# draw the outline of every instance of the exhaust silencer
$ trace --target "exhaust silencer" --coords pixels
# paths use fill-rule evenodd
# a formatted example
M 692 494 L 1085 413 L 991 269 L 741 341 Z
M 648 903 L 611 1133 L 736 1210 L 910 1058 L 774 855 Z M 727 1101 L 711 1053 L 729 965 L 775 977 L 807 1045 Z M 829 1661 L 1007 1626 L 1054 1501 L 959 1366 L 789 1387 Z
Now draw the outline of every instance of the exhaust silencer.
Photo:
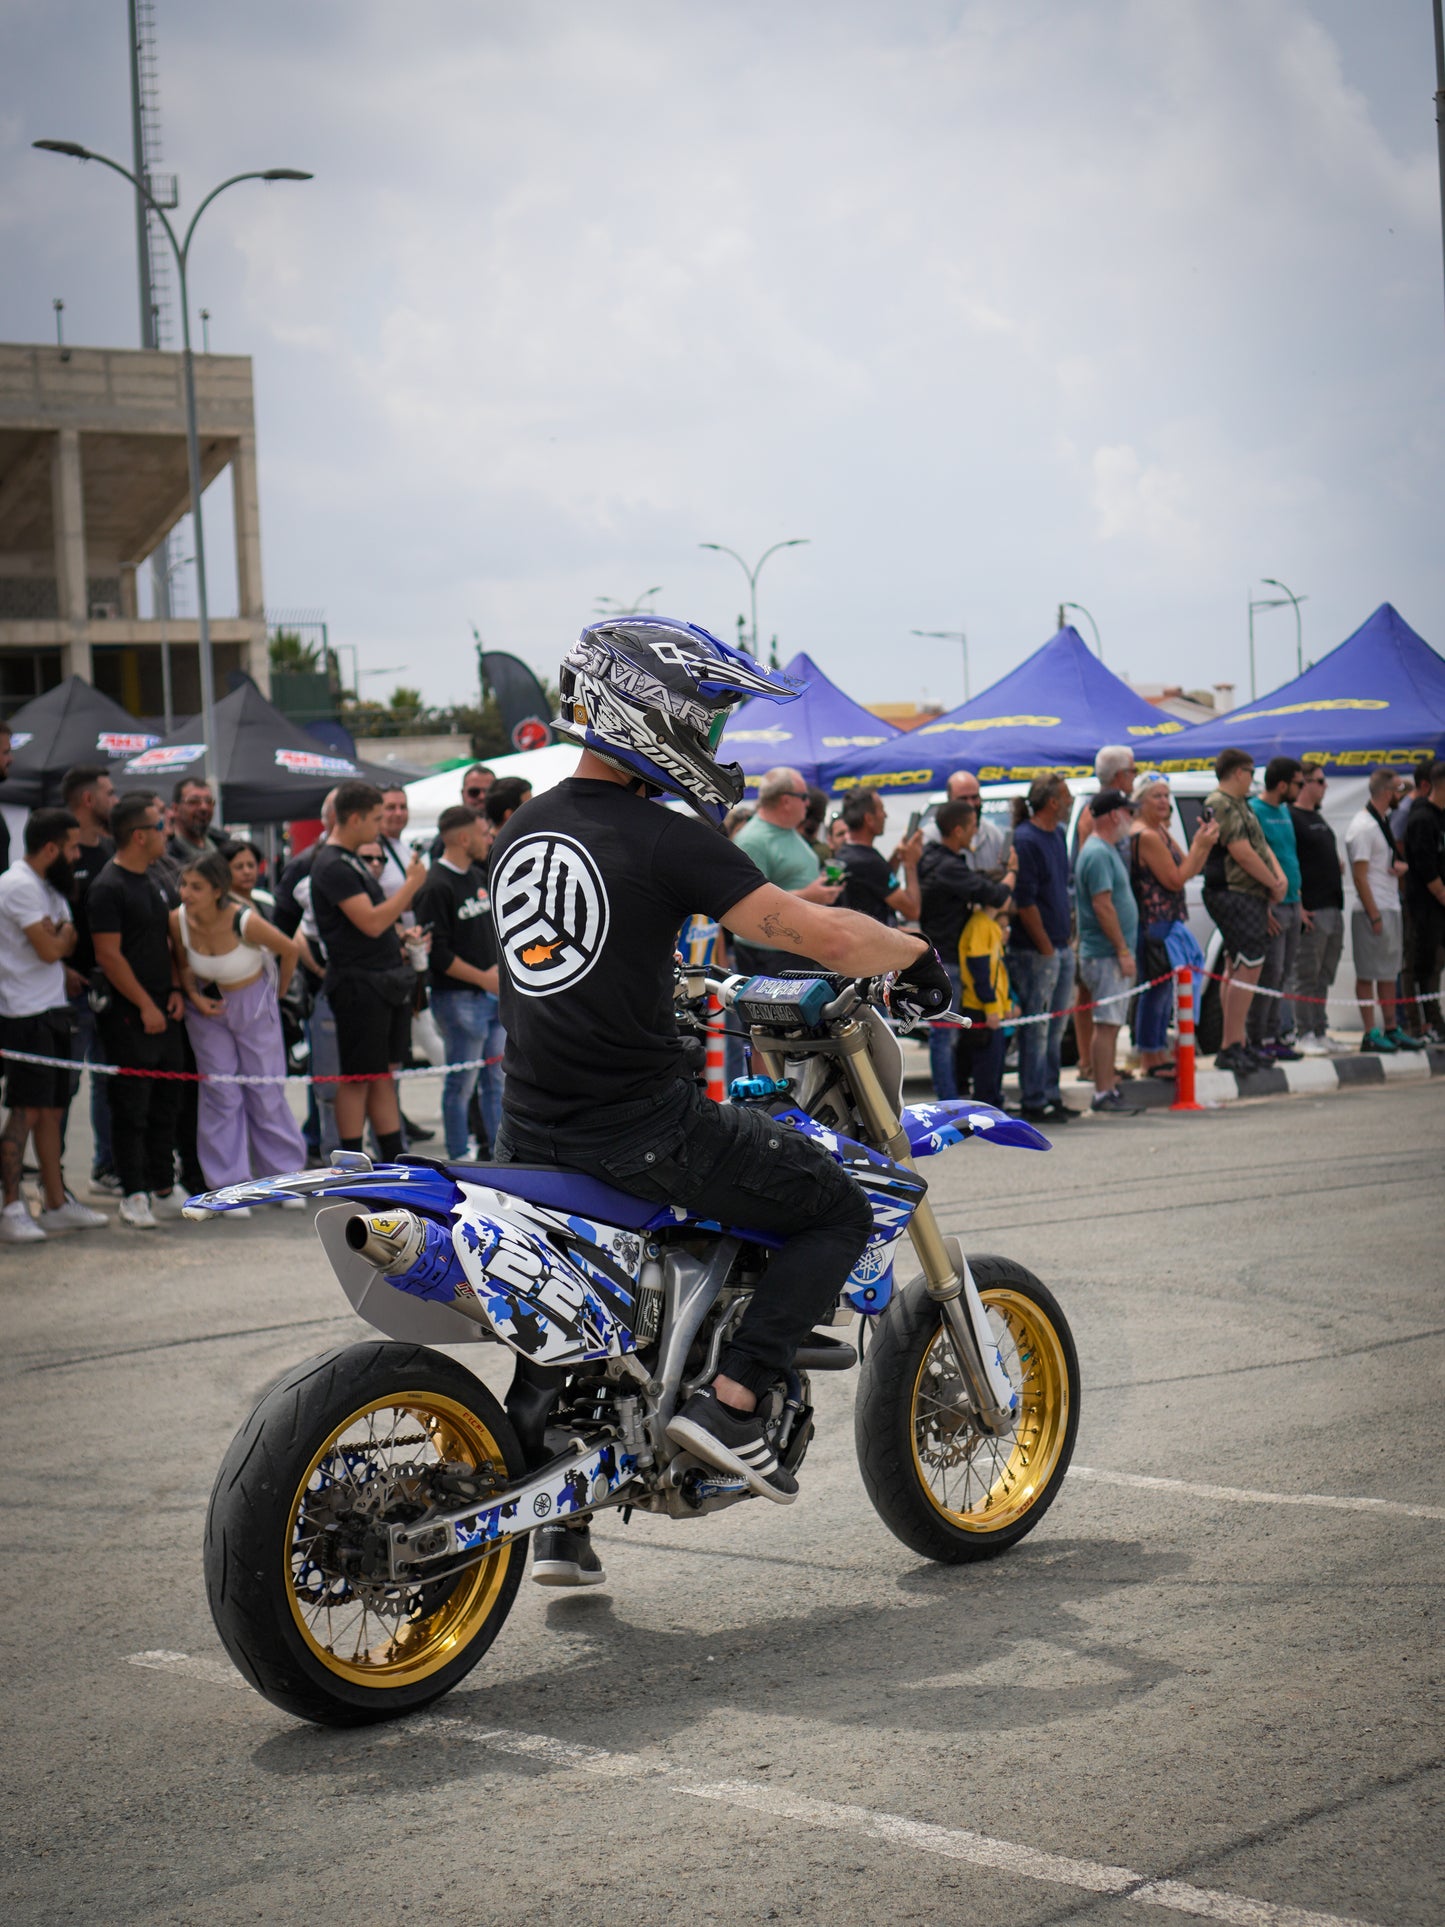
M 390 1284 L 421 1299 L 447 1304 L 486 1323 L 456 1256 L 449 1229 L 404 1209 L 357 1214 L 346 1221 L 345 1236 L 348 1247 L 385 1275 Z

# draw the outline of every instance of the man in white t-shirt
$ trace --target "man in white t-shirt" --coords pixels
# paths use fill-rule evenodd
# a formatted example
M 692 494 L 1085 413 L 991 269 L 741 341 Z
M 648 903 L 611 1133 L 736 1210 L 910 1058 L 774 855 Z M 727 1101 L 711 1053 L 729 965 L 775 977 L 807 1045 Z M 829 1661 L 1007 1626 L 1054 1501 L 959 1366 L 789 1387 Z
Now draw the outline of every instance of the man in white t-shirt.
M 1360 906 L 1352 912 L 1351 929 L 1357 992 L 1364 1028 L 1361 1051 L 1392 1054 L 1398 1047 L 1391 1035 L 1396 1026 L 1395 980 L 1402 964 L 1403 942 L 1399 879 L 1405 868 L 1388 819 L 1397 786 L 1396 772 L 1381 766 L 1369 775 L 1369 803 L 1349 822 L 1345 846 Z M 1381 1023 L 1374 1022 L 1374 1004 L 1379 999 Z
M 25 855 L 0 875 L 0 1050 L 5 1051 L 5 1098 L 9 1113 L 0 1141 L 0 1183 L 3 1187 L 0 1242 L 41 1242 L 51 1230 L 89 1228 L 107 1224 L 105 1216 L 67 1197 L 61 1169 L 62 1124 L 70 1096 L 71 1026 L 63 961 L 75 947 L 76 931 L 68 901 L 73 862 L 79 848 L 79 823 L 68 810 L 44 809 L 31 814 L 25 829 Z M 45 1202 L 37 1224 L 20 1194 L 25 1144 L 33 1135 Z M 11 1051 L 66 1060 L 65 1067 L 21 1062 L 7 1055 Z

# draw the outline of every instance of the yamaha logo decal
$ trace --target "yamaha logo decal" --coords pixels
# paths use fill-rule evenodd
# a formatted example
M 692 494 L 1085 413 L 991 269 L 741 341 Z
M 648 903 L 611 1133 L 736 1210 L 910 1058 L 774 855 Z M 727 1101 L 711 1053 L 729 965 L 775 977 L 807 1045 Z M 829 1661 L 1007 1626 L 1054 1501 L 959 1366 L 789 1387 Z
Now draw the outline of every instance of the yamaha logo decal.
M 552 1508 L 552 1498 L 545 1492 L 540 1492 L 535 1497 L 533 1503 L 534 1514 L 539 1518 L 545 1518 L 550 1512 Z
M 600 874 L 586 849 L 569 837 L 539 832 L 521 839 L 507 853 L 491 880 L 491 898 L 497 937 L 512 984 L 521 996 L 548 996 L 581 980 L 598 961 L 609 927 L 609 902 Z

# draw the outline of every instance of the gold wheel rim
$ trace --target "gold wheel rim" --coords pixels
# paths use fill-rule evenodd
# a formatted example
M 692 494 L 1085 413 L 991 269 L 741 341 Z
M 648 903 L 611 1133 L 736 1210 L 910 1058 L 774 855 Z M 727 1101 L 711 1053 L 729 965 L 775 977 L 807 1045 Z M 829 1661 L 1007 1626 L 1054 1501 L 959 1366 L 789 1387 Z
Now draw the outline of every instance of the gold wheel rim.
M 995 1439 L 958 1417 L 957 1398 L 962 1389 L 941 1325 L 925 1350 L 911 1391 L 910 1434 L 915 1474 L 932 1507 L 953 1527 L 982 1535 L 998 1531 L 1025 1516 L 1045 1490 L 1062 1453 L 1070 1419 L 1070 1397 L 1065 1351 L 1051 1320 L 1033 1300 L 1005 1287 L 984 1289 L 980 1295 L 994 1327 L 1004 1367 L 1020 1398 L 1020 1415 L 1011 1435 Z
M 356 1686 L 391 1689 L 423 1679 L 458 1656 L 493 1609 L 507 1575 L 514 1548 L 508 1543 L 449 1583 L 390 1588 L 354 1585 L 326 1573 L 315 1557 L 328 1493 L 350 1491 L 365 1510 L 369 1483 L 404 1492 L 407 1467 L 461 1460 L 478 1469 L 488 1467 L 504 1482 L 508 1475 L 502 1451 L 485 1423 L 460 1402 L 434 1393 L 401 1391 L 360 1406 L 329 1434 L 301 1478 L 289 1511 L 285 1536 L 288 1604 L 307 1649 L 327 1670 Z

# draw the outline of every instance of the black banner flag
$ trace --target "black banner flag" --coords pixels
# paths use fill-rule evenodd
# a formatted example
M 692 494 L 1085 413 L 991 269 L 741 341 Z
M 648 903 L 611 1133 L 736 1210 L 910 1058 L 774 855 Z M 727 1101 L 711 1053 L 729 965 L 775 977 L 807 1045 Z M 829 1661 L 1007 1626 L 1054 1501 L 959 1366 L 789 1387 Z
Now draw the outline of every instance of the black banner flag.
M 478 651 L 482 678 L 497 699 L 503 726 L 512 745 L 518 751 L 536 749 L 550 744 L 554 739 L 549 723 L 549 706 L 543 688 L 531 670 L 513 655 L 501 652 Z

